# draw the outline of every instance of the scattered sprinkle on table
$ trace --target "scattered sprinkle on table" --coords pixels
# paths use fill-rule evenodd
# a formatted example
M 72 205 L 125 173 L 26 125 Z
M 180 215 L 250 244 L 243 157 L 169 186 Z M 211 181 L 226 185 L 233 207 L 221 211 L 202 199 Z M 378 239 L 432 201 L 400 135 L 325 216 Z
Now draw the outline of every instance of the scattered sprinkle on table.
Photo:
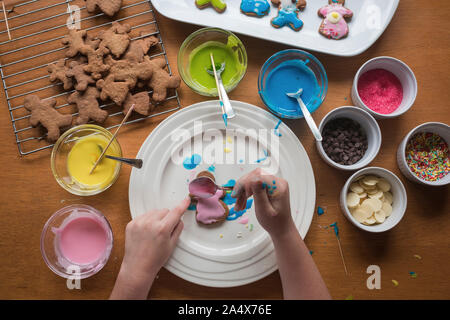
M 346 297 L 345 300 L 353 300 L 353 295 L 350 295 Z
M 410 272 L 409 273 L 412 279 L 413 278 L 417 278 L 417 273 L 416 273 L 412 271 Z
M 431 181 L 431 182 L 438 181 L 446 176 L 450 170 L 449 151 L 447 142 L 435 133 L 426 132 L 415 134 L 409 141 L 406 148 L 406 161 L 412 173 L 422 180 Z
M 416 259 L 421 260 L 422 258 L 420 255 L 416 254 L 414 256 Z
M 319 206 L 317 210 L 318 215 L 320 216 L 320 215 L 324 214 L 325 210 L 324 212 L 324 209 Z
M 400 283 L 396 280 L 392 280 L 392 284 L 393 282 L 394 286 L 398 286 L 399 284 Z
M 312 250 L 309 251 L 310 255 L 313 255 L 314 251 Z

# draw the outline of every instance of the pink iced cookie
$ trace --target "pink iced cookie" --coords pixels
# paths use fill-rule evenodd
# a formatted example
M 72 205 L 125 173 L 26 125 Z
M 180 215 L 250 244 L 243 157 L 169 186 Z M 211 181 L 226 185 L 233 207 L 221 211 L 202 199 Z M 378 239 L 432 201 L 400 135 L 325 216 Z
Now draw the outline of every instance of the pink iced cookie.
M 216 194 L 209 198 L 203 199 L 199 198 L 197 205 L 197 213 L 196 218 L 198 222 L 205 224 L 212 224 L 218 222 L 224 221 L 228 215 L 228 208 L 224 202 L 219 199 L 223 197 L 224 190 L 217 190 Z
M 328 38 L 338 40 L 344 38 L 348 35 L 349 31 L 347 20 L 351 20 L 353 13 L 351 10 L 344 7 L 345 0 L 329 0 L 329 5 L 323 7 L 318 10 L 318 15 L 323 18 L 322 24 L 319 29 L 319 33 Z

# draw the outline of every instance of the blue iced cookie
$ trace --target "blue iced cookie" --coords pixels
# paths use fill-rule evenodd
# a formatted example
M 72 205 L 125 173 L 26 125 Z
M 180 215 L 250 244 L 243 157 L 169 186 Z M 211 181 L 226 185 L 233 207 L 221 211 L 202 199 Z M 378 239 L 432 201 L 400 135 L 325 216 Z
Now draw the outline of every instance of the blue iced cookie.
M 276 28 L 281 28 L 285 26 L 289 27 L 295 31 L 299 31 L 303 26 L 303 21 L 298 17 L 299 11 L 304 9 L 306 6 L 306 0 L 292 0 L 292 4 L 284 5 L 281 0 L 272 0 L 272 4 L 278 5 L 278 13 L 277 17 L 273 18 L 271 21 L 271 25 Z
M 260 17 L 262 17 L 268 14 L 270 10 L 270 5 L 268 1 L 269 0 L 242 0 L 240 8 L 242 13 L 246 15 Z

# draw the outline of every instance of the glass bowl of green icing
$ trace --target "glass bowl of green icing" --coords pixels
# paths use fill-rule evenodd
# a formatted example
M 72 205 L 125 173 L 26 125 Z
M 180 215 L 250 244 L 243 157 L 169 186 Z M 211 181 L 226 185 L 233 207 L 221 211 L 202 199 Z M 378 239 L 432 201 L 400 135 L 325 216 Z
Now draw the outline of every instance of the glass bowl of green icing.
M 195 32 L 188 36 L 181 46 L 178 55 L 178 67 L 181 77 L 188 87 L 200 95 L 216 97 L 218 94 L 216 83 L 214 76 L 209 74 L 207 70 L 212 70 L 212 65 L 210 56 L 212 52 L 217 71 L 224 62 L 225 66 L 221 76 L 224 85 L 227 92 L 232 91 L 240 82 L 246 73 L 247 67 L 247 54 L 244 46 L 240 39 L 231 32 L 217 28 L 203 28 Z

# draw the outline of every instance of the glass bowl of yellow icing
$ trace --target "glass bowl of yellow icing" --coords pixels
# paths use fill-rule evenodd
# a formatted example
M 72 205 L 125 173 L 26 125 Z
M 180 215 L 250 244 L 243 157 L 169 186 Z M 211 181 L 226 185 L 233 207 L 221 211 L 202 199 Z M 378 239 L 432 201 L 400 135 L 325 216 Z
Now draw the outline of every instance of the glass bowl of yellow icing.
M 109 188 L 117 179 L 119 175 L 121 167 L 121 163 L 104 157 L 100 162 L 94 171 L 90 174 L 91 170 L 112 137 L 112 133 L 100 126 L 87 124 L 74 127 L 63 134 L 56 143 L 53 149 L 51 157 L 51 166 L 53 174 L 56 180 L 64 189 L 73 194 L 83 196 L 87 196 L 99 194 Z M 122 152 L 120 144 L 115 138 L 104 155 L 122 157 Z

